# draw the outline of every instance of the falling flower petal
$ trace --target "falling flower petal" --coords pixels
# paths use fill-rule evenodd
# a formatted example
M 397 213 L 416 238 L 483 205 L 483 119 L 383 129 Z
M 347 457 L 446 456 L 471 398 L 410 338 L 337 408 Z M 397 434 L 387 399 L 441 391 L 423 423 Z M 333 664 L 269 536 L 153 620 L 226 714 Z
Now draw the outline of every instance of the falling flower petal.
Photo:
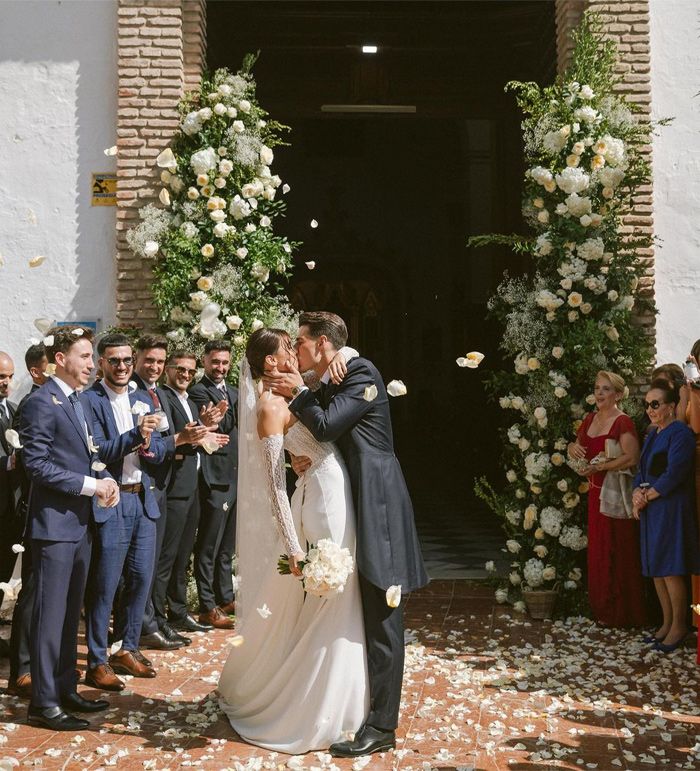
M 38 255 L 31 258 L 28 263 L 30 268 L 35 268 L 41 266 L 45 260 L 45 256 L 41 255 Z
M 271 610 L 268 608 L 267 604 L 263 604 L 263 606 L 259 608 L 256 609 L 261 618 L 266 619 L 272 614 Z
M 107 156 L 116 156 L 117 154 L 117 147 L 118 146 L 114 145 L 112 147 L 106 148 L 103 153 Z
M 313 219 L 312 219 L 310 223 L 310 227 L 313 229 L 314 229 L 318 228 L 318 224 L 317 220 Z
M 307 261 L 305 264 L 308 269 L 310 270 L 314 270 L 316 265 L 315 261 Z
M 169 148 L 165 148 L 158 156 L 156 160 L 158 167 L 167 169 L 172 171 L 177 168 L 177 162 L 172 150 Z
M 466 354 L 466 358 L 471 361 L 475 361 L 477 366 L 478 366 L 485 357 L 484 354 L 477 351 L 473 351 Z
M 46 335 L 46 334 L 51 327 L 53 322 L 47 318 L 42 317 L 35 319 L 33 323 L 35 327 L 42 335 Z
M 24 552 L 25 551 L 25 547 L 18 543 L 16 543 L 12 545 L 12 552 L 16 554 L 19 554 Z
M 5 438 L 9 445 L 15 449 L 21 449 L 22 447 L 19 436 L 18 432 L 15 430 L 10 428 L 5 431 Z
M 401 585 L 391 585 L 386 591 L 386 602 L 389 607 L 394 608 L 399 607 L 401 600 Z
M 135 415 L 146 415 L 151 411 L 149 405 L 139 400 L 137 400 L 131 408 L 131 413 Z
M 71 331 L 72 334 L 77 337 L 84 335 L 84 331 L 81 327 L 77 327 Z
M 283 183 L 282 190 L 283 194 L 285 194 L 289 192 L 290 190 L 291 189 L 289 184 L 285 183 L 284 185 Z
M 165 206 L 169 206 L 171 201 L 169 192 L 166 188 L 162 188 L 159 194 L 159 199 L 161 203 Z
M 378 390 L 375 384 L 365 387 L 363 397 L 366 401 L 372 401 L 376 398 L 378 394 Z
M 43 344 L 48 347 L 52 347 L 54 344 L 54 335 L 48 335 L 43 338 Z
M 463 357 L 458 357 L 460 358 L 457 358 L 456 362 L 458 366 L 463 368 L 468 366 L 468 361 L 467 359 Z
M 387 386 L 387 392 L 390 396 L 395 397 L 402 396 L 407 394 L 407 388 L 402 380 L 392 380 Z

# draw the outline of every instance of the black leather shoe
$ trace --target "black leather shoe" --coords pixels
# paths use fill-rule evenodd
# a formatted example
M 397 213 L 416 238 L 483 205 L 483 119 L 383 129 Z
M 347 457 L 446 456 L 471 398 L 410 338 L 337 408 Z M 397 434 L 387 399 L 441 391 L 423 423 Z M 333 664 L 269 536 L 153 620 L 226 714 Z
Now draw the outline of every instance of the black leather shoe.
M 348 758 L 357 757 L 369 754 L 388 751 L 396 746 L 395 732 L 384 730 L 365 724 L 360 728 L 352 741 L 345 741 L 332 744 L 328 750 L 333 757 L 343 757 Z
M 61 704 L 64 709 L 73 712 L 79 712 L 86 713 L 97 712 L 109 708 L 109 702 L 103 699 L 97 700 L 89 700 L 84 698 L 76 692 L 65 695 L 62 699 Z
M 162 650 L 171 650 L 178 649 L 184 646 L 184 644 L 174 639 L 167 639 L 161 631 L 158 631 L 153 633 L 140 636 L 139 648 Z
M 199 622 L 192 615 L 188 614 L 183 618 L 169 622 L 173 629 L 177 631 L 194 632 L 205 632 L 210 630 L 214 627 L 211 624 Z
M 168 640 L 177 642 L 183 645 L 190 645 L 192 641 L 190 638 L 180 634 L 173 629 L 171 625 L 167 623 L 163 623 L 160 629 L 161 634 Z
M 83 730 L 89 727 L 90 723 L 86 720 L 78 718 L 64 712 L 61 707 L 37 708 L 30 705 L 28 711 L 27 721 L 29 725 L 47 728 L 54 731 L 76 731 Z

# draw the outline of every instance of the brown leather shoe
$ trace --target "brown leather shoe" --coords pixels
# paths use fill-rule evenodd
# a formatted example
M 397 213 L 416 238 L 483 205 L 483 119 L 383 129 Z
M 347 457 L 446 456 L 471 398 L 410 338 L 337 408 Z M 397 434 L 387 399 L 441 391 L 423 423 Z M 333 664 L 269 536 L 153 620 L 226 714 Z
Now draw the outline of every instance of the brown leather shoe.
M 26 673 L 19 676 L 16 680 L 8 682 L 8 686 L 7 689 L 10 694 L 23 698 L 31 698 L 32 692 L 31 675 L 30 673 Z
M 235 601 L 230 601 L 232 602 L 219 606 L 222 612 L 227 615 L 235 615 Z
M 152 678 L 156 676 L 156 671 L 152 668 L 141 663 L 137 658 L 132 651 L 120 650 L 109 657 L 109 663 L 116 673 L 131 675 L 135 677 L 146 678 Z
M 88 669 L 85 675 L 85 684 L 103 690 L 118 692 L 124 690 L 125 684 L 121 679 L 117 677 L 112 667 L 108 664 L 103 664 Z
M 230 618 L 218 606 L 205 613 L 200 613 L 198 620 L 201 623 L 209 624 L 218 629 L 232 629 L 234 626 L 234 621 Z

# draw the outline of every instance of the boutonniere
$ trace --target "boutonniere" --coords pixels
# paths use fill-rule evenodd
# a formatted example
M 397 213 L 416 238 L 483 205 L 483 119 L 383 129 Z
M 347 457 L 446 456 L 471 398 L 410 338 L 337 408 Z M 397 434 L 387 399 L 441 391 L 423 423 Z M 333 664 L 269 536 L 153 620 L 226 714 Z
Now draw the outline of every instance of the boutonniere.
M 53 395 L 52 396 L 52 402 L 56 405 L 62 405 L 63 403 L 63 402 L 59 400 Z
M 95 460 L 91 465 L 92 470 L 97 471 L 95 472 L 100 472 L 106 469 L 106 464 L 102 462 Z
M 135 402 L 131 409 L 132 414 L 141 416 L 147 414 L 151 411 L 149 405 L 139 400 Z
M 12 448 L 17 449 L 22 449 L 22 445 L 17 431 L 13 429 L 7 429 L 5 432 L 5 438 L 8 443 Z

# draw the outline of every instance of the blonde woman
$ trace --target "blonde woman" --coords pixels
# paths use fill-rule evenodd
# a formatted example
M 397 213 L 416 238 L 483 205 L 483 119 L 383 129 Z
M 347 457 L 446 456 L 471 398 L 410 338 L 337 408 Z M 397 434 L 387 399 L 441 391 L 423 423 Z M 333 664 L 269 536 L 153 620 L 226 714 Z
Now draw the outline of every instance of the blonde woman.
M 639 444 L 635 427 L 632 421 L 619 407 L 619 403 L 628 393 L 623 379 L 614 372 L 600 371 L 596 377 L 594 391 L 596 409 L 587 415 L 578 431 L 576 442 L 570 444 L 568 450 L 571 457 L 578 460 L 587 459 L 590 465 L 582 472 L 589 480 L 588 505 L 588 582 L 589 600 L 593 617 L 601 624 L 613 627 L 643 626 L 646 620 L 639 548 L 639 523 L 631 518 L 614 518 L 601 511 L 600 497 L 602 485 L 608 472 L 636 468 L 639 456 Z M 620 444 L 621 453 L 617 458 L 605 459 L 606 440 L 615 440 Z M 593 458 L 601 461 L 592 464 Z

